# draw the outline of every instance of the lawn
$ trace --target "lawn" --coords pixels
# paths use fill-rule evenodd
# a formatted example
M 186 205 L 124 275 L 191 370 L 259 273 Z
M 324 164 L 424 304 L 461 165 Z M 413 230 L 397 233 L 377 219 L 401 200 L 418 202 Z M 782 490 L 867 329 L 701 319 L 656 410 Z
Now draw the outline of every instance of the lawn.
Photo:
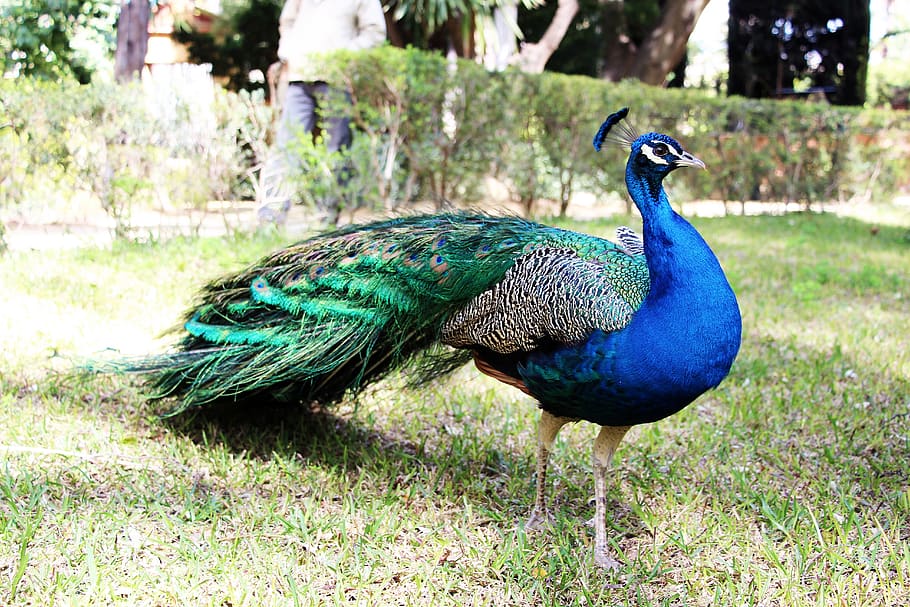
M 536 408 L 529 398 L 466 367 L 444 381 L 412 390 L 404 374 L 377 385 L 358 400 L 324 410 L 223 411 L 161 419 L 162 406 L 144 402 L 141 385 L 126 377 L 79 377 L 70 368 L 85 358 L 161 350 L 169 341 L 156 336 L 175 323 L 203 281 L 246 264 L 287 241 L 279 234 L 40 252 L 13 252 L 0 259 L 0 587 L 0 605 L 624 605 L 901 606 L 910 604 L 910 225 L 880 224 L 825 213 L 695 220 L 728 272 L 743 311 L 745 341 L 731 375 L 720 387 L 670 419 L 634 429 L 619 450 L 611 504 L 611 532 L 623 567 L 611 574 L 592 566 L 593 531 L 583 523 L 592 515 L 591 424 L 578 424 L 563 431 L 551 461 L 553 529 L 527 534 L 521 526 L 533 499 Z M 591 233 L 609 235 L 621 219 L 571 225 Z

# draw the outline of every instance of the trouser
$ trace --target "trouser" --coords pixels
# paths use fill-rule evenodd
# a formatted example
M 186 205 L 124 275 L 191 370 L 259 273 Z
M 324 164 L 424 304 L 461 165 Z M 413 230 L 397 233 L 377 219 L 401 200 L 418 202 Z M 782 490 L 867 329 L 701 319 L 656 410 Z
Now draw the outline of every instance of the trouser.
M 326 106 L 329 95 L 338 94 L 325 82 L 303 82 L 295 81 L 289 83 L 276 136 L 276 146 L 262 170 L 259 214 L 261 220 L 283 223 L 290 206 L 293 193 L 287 175 L 300 165 L 293 156 L 291 143 L 303 132 L 314 134 L 319 126 L 325 136 L 326 145 L 329 153 L 350 147 L 352 138 L 349 116 L 336 113 L 324 116 L 320 115 L 321 106 Z M 339 196 L 330 196 L 316 202 L 321 210 L 326 212 L 331 223 L 337 221 Z M 341 189 L 347 184 L 350 170 L 344 166 L 335 168 L 336 181 Z M 350 94 L 344 93 L 347 104 L 351 102 Z

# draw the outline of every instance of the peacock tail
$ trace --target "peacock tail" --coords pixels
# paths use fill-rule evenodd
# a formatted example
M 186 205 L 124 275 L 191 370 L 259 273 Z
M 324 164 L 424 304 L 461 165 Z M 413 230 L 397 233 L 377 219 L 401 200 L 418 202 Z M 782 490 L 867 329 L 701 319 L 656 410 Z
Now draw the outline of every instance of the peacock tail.
M 416 382 L 428 380 L 463 364 L 470 356 L 469 350 L 445 348 L 486 348 L 498 352 L 528 351 L 554 341 L 562 343 L 582 340 L 595 328 L 609 329 L 624 326 L 648 292 L 648 272 L 639 238 L 630 231 L 620 231 L 618 243 L 511 217 L 453 213 L 409 217 L 351 226 L 309 238 L 270 255 L 238 273 L 211 282 L 202 291 L 199 305 L 186 315 L 184 337 L 174 352 L 134 362 L 128 370 L 148 373 L 158 397 L 177 396 L 181 402 L 172 413 L 224 399 L 239 401 L 262 396 L 283 401 L 331 402 L 426 354 L 413 373 Z

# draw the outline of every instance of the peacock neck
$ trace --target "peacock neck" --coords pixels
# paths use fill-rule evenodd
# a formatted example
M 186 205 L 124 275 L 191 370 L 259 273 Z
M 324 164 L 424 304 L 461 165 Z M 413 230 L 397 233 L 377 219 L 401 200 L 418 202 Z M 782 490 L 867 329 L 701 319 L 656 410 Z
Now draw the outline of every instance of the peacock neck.
M 646 330 L 661 334 L 653 325 L 659 322 L 668 325 L 684 324 L 693 337 L 700 332 L 714 334 L 713 337 L 724 340 L 728 337 L 738 337 L 741 321 L 737 302 L 719 262 L 708 245 L 691 224 L 673 210 L 659 180 L 642 177 L 636 182 L 628 183 L 636 176 L 627 174 L 627 183 L 635 201 L 642 213 L 644 251 L 649 271 L 650 285 L 649 292 L 636 318 L 642 325 L 651 325 Z
M 726 279 L 712 251 L 694 228 L 673 210 L 658 176 L 640 176 L 629 170 L 626 176 L 627 187 L 642 215 L 644 250 L 651 282 L 649 295 L 645 303 L 654 303 L 667 297 L 698 297 L 714 280 L 726 285 Z
M 610 372 L 622 377 L 626 387 L 635 386 L 644 402 L 661 403 L 653 409 L 642 410 L 636 422 L 653 421 L 674 412 L 708 389 L 717 385 L 728 372 L 738 350 L 741 336 L 741 318 L 735 296 L 716 257 L 694 227 L 673 211 L 660 183 L 643 179 L 637 183 L 628 183 L 629 189 L 642 214 L 644 251 L 649 271 L 650 286 L 648 294 L 629 325 L 615 337 L 615 362 Z

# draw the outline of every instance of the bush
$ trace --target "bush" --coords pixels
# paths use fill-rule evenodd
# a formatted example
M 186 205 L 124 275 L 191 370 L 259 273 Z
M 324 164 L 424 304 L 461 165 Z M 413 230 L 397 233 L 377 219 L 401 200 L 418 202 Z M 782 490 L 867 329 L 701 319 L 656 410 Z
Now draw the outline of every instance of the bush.
M 84 86 L 70 81 L 54 83 L 23 78 L 0 82 L 5 122 L 11 125 L 0 136 L 0 207 L 33 215 L 50 207 L 55 213 L 87 195 L 113 218 L 117 235 L 128 234 L 132 207 L 201 208 L 210 201 L 252 196 L 250 173 L 258 155 L 264 153 L 267 130 L 272 121 L 271 111 L 260 98 L 226 92 L 213 86 L 209 76 L 188 69 L 189 74 L 172 73 L 167 77 L 140 84 L 92 83 Z
M 558 74 L 490 73 L 475 64 L 417 50 L 386 47 L 359 53 L 341 53 L 327 59 L 336 81 L 351 90 L 353 106 L 343 99 L 357 129 L 352 148 L 333 156 L 309 139 L 300 141 L 300 171 L 296 179 L 300 202 L 337 199 L 339 212 L 364 207 L 390 209 L 418 199 L 435 201 L 438 206 L 482 199 L 486 179 L 495 176 L 530 213 L 536 198 L 555 198 L 563 213 L 578 190 L 627 198 L 621 167 L 626 153 L 612 146 L 596 154 L 590 141 L 602 118 L 619 107 L 630 106 L 632 123 L 675 135 L 708 165 L 709 171 L 683 171 L 674 178 L 673 191 L 679 200 L 709 198 L 727 201 L 797 201 L 808 207 L 817 201 L 880 198 L 909 186 L 908 115 L 897 112 L 824 106 L 802 102 L 719 98 L 699 91 L 659 89 L 629 82 L 611 83 L 585 77 Z M 86 193 L 115 219 L 119 234 L 129 232 L 132 205 L 199 208 L 211 200 L 249 198 L 255 195 L 257 168 L 266 155 L 274 111 L 258 96 L 225 92 L 192 67 L 177 67 L 159 74 L 152 86 L 39 82 L 34 80 L 0 81 L 0 123 L 12 125 L 0 131 L 0 208 L 16 207 L 30 213 L 72 202 Z M 340 186 L 332 176 L 332 167 L 349 166 L 353 177 Z
M 709 172 L 685 171 L 674 178 L 674 190 L 683 198 L 801 202 L 807 207 L 821 201 L 889 196 L 910 184 L 910 158 L 901 151 L 907 147 L 908 116 L 894 112 L 825 106 L 805 102 L 719 98 L 703 91 L 654 88 L 630 82 L 616 84 L 586 77 L 557 74 L 490 73 L 465 60 L 450 65 L 443 57 L 416 50 L 387 47 L 333 58 L 338 80 L 354 91 L 356 124 L 373 144 L 376 157 L 387 161 L 375 163 L 376 179 L 387 182 L 386 193 L 396 192 L 393 168 L 405 174 L 404 199 L 410 199 L 416 192 L 441 204 L 453 199 L 465 202 L 478 196 L 478 185 L 490 174 L 502 179 L 529 210 L 536 197 L 556 198 L 563 213 L 576 190 L 583 189 L 597 194 L 614 193 L 626 198 L 622 172 L 614 168 L 625 160 L 619 148 L 606 148 L 597 155 L 590 141 L 603 116 L 623 106 L 632 107 L 631 122 L 675 135 L 708 164 Z M 379 202 L 395 206 L 388 196 Z

